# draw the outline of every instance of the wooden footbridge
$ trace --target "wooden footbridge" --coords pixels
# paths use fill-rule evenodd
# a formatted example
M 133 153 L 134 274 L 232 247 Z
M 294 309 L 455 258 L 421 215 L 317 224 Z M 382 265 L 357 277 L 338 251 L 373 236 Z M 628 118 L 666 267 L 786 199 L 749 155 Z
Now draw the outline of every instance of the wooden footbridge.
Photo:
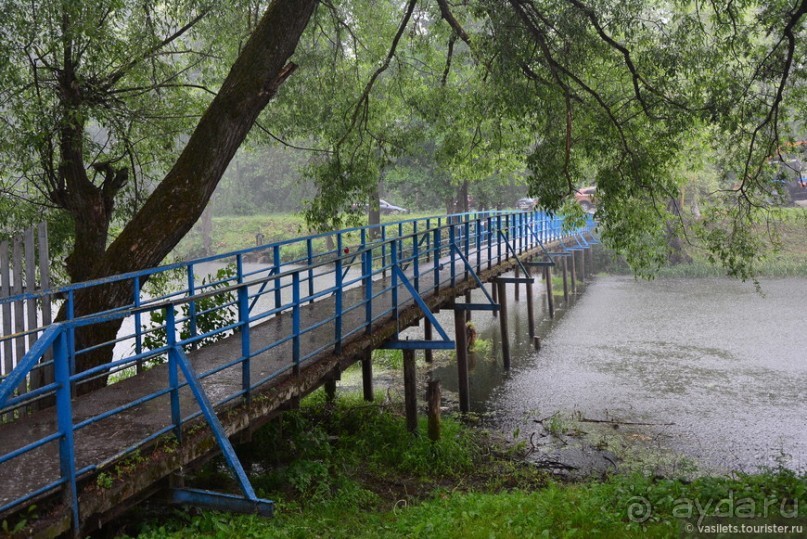
M 231 445 L 321 385 L 334 383 L 342 369 L 361 360 L 365 398 L 372 399 L 372 349 L 401 348 L 412 358 L 414 350 L 457 349 L 461 410 L 469 409 L 464 323 L 467 310 L 506 310 L 505 285 L 525 285 L 532 333 L 532 268 L 540 267 L 551 293 L 551 267 L 562 263 L 565 284 L 567 261 L 583 263 L 592 239 L 593 221 L 578 230 L 566 231 L 560 219 L 538 212 L 485 212 L 411 220 L 321 234 L 63 288 L 40 290 L 0 299 L 3 314 L 11 304 L 58 306 L 68 315 L 65 321 L 38 327 L 32 315 L 26 328 L 17 316 L 15 331 L 0 337 L 0 455 L 0 522 L 5 521 L 5 532 L 28 536 L 78 535 L 92 530 L 139 501 L 160 491 L 176 502 L 271 515 L 273 502 L 257 497 Z M 242 489 L 239 495 L 184 489 L 176 474 L 191 463 L 222 453 Z M 134 292 L 129 306 L 80 318 L 70 316 L 75 298 L 86 288 L 126 281 Z M 123 322 L 115 340 L 80 349 L 76 332 L 114 319 Z M 112 362 L 83 372 L 75 372 L 76 357 L 114 347 Z M 456 343 L 432 315 L 441 308 L 455 309 Z M 175 284 L 172 290 L 150 296 L 142 286 L 149 278 Z M 425 319 L 422 339 L 400 340 L 399 332 Z M 506 316 L 501 316 L 505 368 L 510 367 Z M 107 380 L 106 387 L 87 393 L 80 387 L 100 378 Z M 487 302 L 470 304 L 470 289 L 482 288 Z M 410 423 L 416 411 L 413 386 L 406 392 Z M 225 267 L 213 277 L 198 279 L 198 271 Z M 516 277 L 500 277 L 513 269 Z M 490 294 L 485 283 L 495 283 Z

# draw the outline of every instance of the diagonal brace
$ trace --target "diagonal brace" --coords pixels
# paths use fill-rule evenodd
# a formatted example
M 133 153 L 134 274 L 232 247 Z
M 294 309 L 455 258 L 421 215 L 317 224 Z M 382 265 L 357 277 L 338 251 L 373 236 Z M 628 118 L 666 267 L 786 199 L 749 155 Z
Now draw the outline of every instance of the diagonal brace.
M 438 333 L 441 338 L 441 342 L 447 346 L 450 344 L 452 348 L 454 343 L 439 323 L 434 315 L 406 276 L 403 270 L 397 264 L 392 266 L 392 270 L 396 275 L 399 280 L 405 287 L 426 318 L 430 321 L 433 327 Z M 393 341 L 386 346 L 388 348 L 395 348 L 399 342 L 406 342 L 404 341 Z
M 510 243 L 508 238 L 500 229 L 498 232 L 500 237 L 504 242 L 507 248 L 515 259 L 522 272 L 526 275 L 528 274 L 526 268 L 518 256 L 516 252 Z
M 488 300 L 490 304 L 496 304 L 484 286 L 481 280 L 478 276 L 474 270 L 472 266 L 462 252 L 456 245 L 457 244 L 452 243 L 451 248 L 460 258 L 464 264 L 467 270 L 471 275 Z
M 270 500 L 262 500 L 257 497 L 251 484 L 236 454 L 234 449 L 205 392 L 183 349 L 179 347 L 173 347 L 169 351 L 180 368 L 206 420 L 212 431 L 229 467 L 234 474 L 246 499 L 254 503 L 258 502 L 272 504 Z

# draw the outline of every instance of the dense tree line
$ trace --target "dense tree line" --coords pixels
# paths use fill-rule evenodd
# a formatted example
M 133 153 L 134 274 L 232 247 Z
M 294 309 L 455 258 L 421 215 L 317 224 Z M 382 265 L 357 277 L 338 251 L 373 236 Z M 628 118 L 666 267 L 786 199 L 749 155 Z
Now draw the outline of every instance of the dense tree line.
M 458 4 L 443 0 L 408 0 L 405 4 L 375 0 L 292 0 L 43 1 L 4 0 L 0 5 L 0 56 L 0 106 L 5 135 L 0 141 L 3 222 L 12 223 L 55 211 L 70 223 L 73 241 L 65 268 L 71 280 L 78 281 L 153 266 L 164 258 L 201 215 L 239 147 L 259 148 L 270 141 L 306 155 L 291 159 L 317 190 L 305 211 L 311 223 L 330 228 L 350 221 L 353 201 L 378 199 L 380 179 L 422 198 L 429 188 L 447 206 L 463 209 L 472 190 L 480 200 L 519 180 L 552 211 L 560 210 L 582 181 L 597 180 L 602 237 L 640 272 L 649 271 L 664 261 L 669 234 L 698 236 L 731 274 L 749 277 L 760 244 L 751 227 L 761 219 L 774 189 L 767 161 L 797 132 L 804 109 L 804 17 L 807 0 L 705 2 L 693 1 L 474 0 Z M 701 221 L 686 223 L 681 216 L 680 197 L 694 153 L 720 156 L 704 165 L 725 195 L 700 204 Z M 126 303 L 132 291 L 121 286 L 79 296 L 77 314 Z M 93 342 L 115 333 L 115 326 L 79 337 Z M 85 358 L 86 366 L 104 360 L 101 353 Z M 111 240 L 109 230 L 114 223 L 121 231 Z

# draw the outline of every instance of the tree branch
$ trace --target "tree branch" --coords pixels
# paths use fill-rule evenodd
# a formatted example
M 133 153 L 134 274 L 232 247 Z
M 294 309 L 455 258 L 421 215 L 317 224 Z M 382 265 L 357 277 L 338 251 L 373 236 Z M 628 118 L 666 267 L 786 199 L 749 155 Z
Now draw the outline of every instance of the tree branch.
M 205 17 L 210 11 L 204 10 L 192 20 L 172 34 L 151 47 L 134 59 L 120 67 L 112 73 L 105 77 L 103 84 L 105 88 L 109 89 L 129 72 L 133 68 L 141 62 L 147 59 L 171 43 L 178 39 L 186 33 Z

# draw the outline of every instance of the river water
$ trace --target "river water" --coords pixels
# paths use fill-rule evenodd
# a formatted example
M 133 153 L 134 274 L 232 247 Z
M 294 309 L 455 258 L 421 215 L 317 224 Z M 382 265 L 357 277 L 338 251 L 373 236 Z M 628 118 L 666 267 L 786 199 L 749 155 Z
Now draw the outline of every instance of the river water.
M 502 372 L 498 341 L 498 322 L 487 313 L 475 313 L 474 322 L 482 338 L 492 341 L 490 353 L 475 354 L 471 382 L 472 408 L 488 416 L 488 421 L 534 449 L 533 459 L 604 469 L 634 458 L 668 473 L 696 467 L 700 471 L 754 471 L 782 466 L 801 471 L 807 467 L 807 279 L 763 280 L 760 294 L 752 284 L 723 279 L 696 279 L 640 281 L 624 276 L 597 276 L 580 296 L 550 322 L 544 310 L 539 330 L 543 348 L 536 353 L 526 334 L 526 302 L 515 303 L 510 295 L 510 322 L 513 367 L 509 373 Z M 454 365 L 437 368 L 434 374 L 450 390 L 457 388 Z M 445 311 L 441 316 L 448 327 L 450 319 Z

